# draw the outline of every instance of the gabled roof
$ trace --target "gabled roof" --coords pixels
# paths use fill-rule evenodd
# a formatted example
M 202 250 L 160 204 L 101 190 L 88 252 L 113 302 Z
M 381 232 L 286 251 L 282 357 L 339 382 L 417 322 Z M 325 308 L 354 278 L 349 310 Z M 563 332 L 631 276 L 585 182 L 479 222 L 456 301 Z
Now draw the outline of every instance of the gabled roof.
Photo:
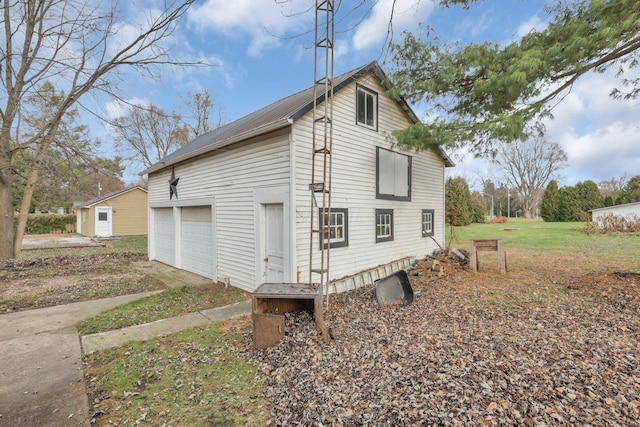
M 117 190 L 98 197 L 82 203 L 77 208 L 89 208 L 92 206 L 112 198 L 116 197 L 134 190 L 139 189 L 147 193 L 147 189 L 139 185 L 131 187 L 121 190 Z
M 199 136 L 167 156 L 157 163 L 141 173 L 141 175 L 148 174 L 196 156 L 222 148 L 234 143 L 288 126 L 313 109 L 313 86 L 309 88 L 282 99 L 226 125 Z M 382 83 L 387 83 L 386 76 L 378 64 L 374 61 L 334 78 L 333 86 L 336 93 L 360 77 L 370 72 L 374 73 Z M 420 122 L 418 118 L 404 99 L 398 97 L 397 102 L 414 123 Z M 453 166 L 453 161 L 443 152 L 439 152 L 447 166 Z M 318 97 L 319 102 L 324 101 L 324 86 Z

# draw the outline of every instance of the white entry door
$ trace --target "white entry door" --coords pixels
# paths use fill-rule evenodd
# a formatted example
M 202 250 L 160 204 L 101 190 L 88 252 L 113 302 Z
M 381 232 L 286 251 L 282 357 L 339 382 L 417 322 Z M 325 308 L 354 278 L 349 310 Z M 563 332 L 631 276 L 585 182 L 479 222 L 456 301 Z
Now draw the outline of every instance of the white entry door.
M 264 256 L 265 268 L 265 282 L 274 283 L 280 283 L 284 281 L 284 247 L 283 212 L 283 204 L 265 204 L 265 228 L 264 232 L 265 242 L 265 252 Z
M 97 206 L 96 208 L 95 235 L 98 237 L 108 237 L 112 236 L 112 207 Z

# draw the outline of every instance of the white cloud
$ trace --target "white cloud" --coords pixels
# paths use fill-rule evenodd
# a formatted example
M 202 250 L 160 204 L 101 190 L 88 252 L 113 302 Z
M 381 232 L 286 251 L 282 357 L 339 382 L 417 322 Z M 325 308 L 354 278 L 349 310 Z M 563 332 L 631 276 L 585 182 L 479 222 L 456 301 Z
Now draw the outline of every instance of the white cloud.
M 300 13 L 306 9 L 294 9 L 292 4 L 275 2 L 274 0 L 207 0 L 203 3 L 192 7 L 188 15 L 189 20 L 194 23 L 200 31 L 208 31 L 219 32 L 228 37 L 249 37 L 251 40 L 247 49 L 247 54 L 252 57 L 261 57 L 264 51 L 280 46 L 282 38 L 286 35 L 303 29 L 308 20 L 308 14 Z
M 562 146 L 567 152 L 569 159 L 569 167 L 567 171 L 567 185 L 574 185 L 577 181 L 592 180 L 596 182 L 612 177 L 640 175 L 640 124 L 637 118 L 640 114 L 640 103 L 636 100 L 614 100 L 609 95 L 612 88 L 621 84 L 612 71 L 600 74 L 587 74 L 574 87 L 572 91 L 553 111 L 555 119 L 547 122 L 547 135 Z
M 105 108 L 109 119 L 112 120 L 124 116 L 131 107 L 132 105 L 141 106 L 148 106 L 152 103 L 150 100 L 142 98 L 133 97 L 127 100 L 122 100 L 116 99 L 106 103 Z
M 618 178 L 624 175 L 632 177 L 640 174 L 640 138 L 638 125 L 616 121 L 586 135 L 563 142 L 568 155 L 570 164 L 572 168 L 572 185 L 579 181 L 590 180 L 597 182 L 613 177 Z
M 520 24 L 516 32 L 516 37 L 519 39 L 530 33 L 532 31 L 541 31 L 545 29 L 548 25 L 548 21 L 543 21 L 536 15 L 528 20 Z
M 436 7 L 434 2 L 428 1 L 404 0 L 379 0 L 375 4 L 370 12 L 369 16 L 359 24 L 352 38 L 352 46 L 356 51 L 365 50 L 372 48 L 380 48 L 380 44 L 384 42 L 388 35 L 390 18 L 393 8 L 393 34 L 396 38 L 405 30 L 415 27 L 418 23 L 426 21 L 428 17 Z

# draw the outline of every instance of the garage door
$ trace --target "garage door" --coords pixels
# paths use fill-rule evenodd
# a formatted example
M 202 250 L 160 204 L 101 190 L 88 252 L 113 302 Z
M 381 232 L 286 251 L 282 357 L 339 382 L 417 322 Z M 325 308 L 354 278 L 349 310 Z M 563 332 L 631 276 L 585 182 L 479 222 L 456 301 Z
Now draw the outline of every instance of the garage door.
M 173 266 L 175 265 L 175 245 L 173 213 L 173 208 L 155 208 L 154 214 L 155 259 L 166 264 Z
M 186 207 L 182 208 L 182 222 L 181 226 L 182 242 L 182 269 L 210 278 L 213 278 L 214 259 L 212 213 L 210 206 L 199 206 L 197 207 Z

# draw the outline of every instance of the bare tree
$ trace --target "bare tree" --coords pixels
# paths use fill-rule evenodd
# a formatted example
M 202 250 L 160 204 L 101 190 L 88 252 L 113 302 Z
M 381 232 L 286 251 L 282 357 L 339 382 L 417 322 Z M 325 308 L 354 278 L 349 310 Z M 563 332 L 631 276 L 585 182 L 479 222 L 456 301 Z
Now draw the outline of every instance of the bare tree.
M 521 198 L 522 207 L 525 218 L 533 218 L 540 197 L 549 181 L 565 164 L 568 156 L 558 143 L 550 142 L 543 138 L 536 138 L 525 141 L 519 141 L 501 144 L 496 156 L 493 161 L 504 169 L 510 184 L 516 188 Z
M 126 21 L 117 2 L 97 2 L 90 0 L 15 0 L 2 2 L 2 31 L 0 47 L 0 69 L 3 91 L 0 95 L 0 197 L 0 259 L 12 258 L 19 253 L 33 190 L 42 164 L 58 131 L 61 119 L 85 94 L 102 92 L 113 96 L 117 87 L 118 71 L 130 68 L 152 78 L 161 65 L 195 65 L 199 62 L 178 62 L 171 58 L 167 41 L 172 35 L 178 21 L 187 11 L 194 0 L 168 0 L 146 15 L 143 21 L 127 27 L 127 31 L 122 31 Z M 37 149 L 29 170 L 17 226 L 14 230 L 11 190 L 12 183 L 11 162 L 13 153 L 12 134 L 19 135 L 21 102 L 46 81 L 51 81 L 64 92 L 64 96 L 46 120 L 31 132 L 30 141 L 20 141 L 28 145 L 35 144 Z
M 136 165 L 142 164 L 143 168 L 148 168 L 173 151 L 181 145 L 181 116 L 174 112 L 168 114 L 160 108 L 152 104 L 148 106 L 130 106 L 126 114 L 112 121 L 111 126 L 116 136 L 116 146 L 127 162 Z
M 130 105 L 124 115 L 113 120 L 111 126 L 116 138 L 116 145 L 127 161 L 135 167 L 149 168 L 176 149 L 198 136 L 210 131 L 212 128 L 209 117 L 214 109 L 214 104 L 208 91 L 204 90 L 196 93 L 189 93 L 184 105 L 187 115 L 181 115 L 176 112 L 168 113 L 153 104 L 146 106 L 138 106 Z M 219 120 L 215 126 L 220 127 L 221 119 L 219 115 Z
M 206 89 L 193 93 L 189 93 L 184 102 L 186 110 L 184 126 L 189 130 L 189 140 L 221 126 L 224 122 L 221 109 L 214 104 L 211 93 Z M 212 113 L 218 114 L 215 123 L 212 123 L 210 117 Z
M 626 175 L 622 175 L 619 179 L 612 177 L 606 180 L 600 181 L 598 184 L 600 191 L 604 197 L 608 196 L 615 201 L 619 196 L 625 186 L 627 182 Z

